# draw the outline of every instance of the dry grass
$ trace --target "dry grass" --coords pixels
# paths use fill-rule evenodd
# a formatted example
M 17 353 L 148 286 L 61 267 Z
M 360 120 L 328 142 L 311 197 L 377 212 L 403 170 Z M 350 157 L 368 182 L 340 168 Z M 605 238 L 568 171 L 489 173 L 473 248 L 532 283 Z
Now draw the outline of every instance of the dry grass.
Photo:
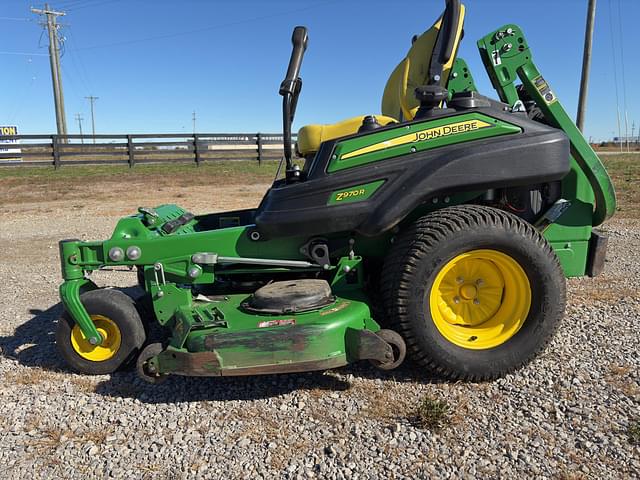
M 32 443 L 37 447 L 45 449 L 54 450 L 64 442 L 76 438 L 74 432 L 68 429 L 59 429 L 55 427 L 46 427 L 39 430 L 41 436 Z
M 271 161 L 265 162 L 260 166 L 257 162 L 243 161 L 225 162 L 221 161 L 196 167 L 190 164 L 166 165 L 141 165 L 130 169 L 125 166 L 75 166 L 58 169 L 34 167 L 0 167 L 0 204 L 45 203 L 61 200 L 74 200 L 81 201 L 89 197 L 93 201 L 119 199 L 127 196 L 133 191 L 159 192 L 180 189 L 184 190 L 181 195 L 190 188 L 201 186 L 244 185 L 267 183 L 273 180 L 277 167 L 277 162 Z
M 620 365 L 612 364 L 609 368 L 609 372 L 611 377 L 625 376 L 629 374 L 633 368 L 629 365 Z
M 39 410 L 29 416 L 24 425 L 24 431 L 29 433 L 25 444 L 30 448 L 27 457 L 32 460 L 37 473 L 34 478 L 52 478 L 52 468 L 55 472 L 62 464 L 57 450 L 67 443 L 73 444 L 74 450 L 79 451 L 88 443 L 92 443 L 97 446 L 104 445 L 107 437 L 114 431 L 112 426 L 74 430 L 67 428 L 61 428 L 49 422 L 56 421 L 44 416 Z M 73 464 L 78 473 L 87 476 L 92 476 L 95 472 L 91 469 L 91 465 L 83 462 Z
M 77 391 L 88 393 L 94 393 L 96 389 L 97 384 L 95 380 L 90 377 L 77 375 L 70 375 L 66 374 L 64 378 L 70 383 L 75 386 Z
M 136 470 L 143 472 L 142 477 L 143 480 L 150 479 L 158 480 L 159 479 L 167 479 L 174 478 L 171 474 L 166 472 L 161 471 L 165 468 L 160 465 L 154 464 L 140 463 L 142 464 L 136 464 Z
M 100 439 L 104 436 L 98 433 L 88 433 L 85 435 L 77 435 L 70 430 L 59 430 L 55 428 L 48 427 L 39 431 L 41 436 L 32 441 L 30 444 L 33 448 L 32 452 L 29 456 L 33 461 L 39 475 L 33 478 L 43 478 L 51 476 L 51 469 L 57 470 L 62 464 L 57 449 L 67 442 L 72 442 L 76 444 L 81 444 L 87 441 L 93 441 L 98 445 L 102 444 L 104 440 L 99 443 L 92 439 Z M 78 462 L 73 466 L 79 474 L 86 476 L 90 476 L 94 473 L 89 464 Z
M 579 287 L 572 293 L 572 301 L 584 304 L 593 304 L 593 302 L 601 302 L 611 304 L 618 302 L 626 298 L 636 298 L 640 297 L 640 290 L 635 286 L 629 284 L 629 280 L 623 277 L 618 277 L 606 274 L 580 282 Z
M 40 368 L 34 367 L 32 368 L 27 368 L 13 369 L 4 373 L 4 382 L 10 384 L 15 384 L 27 386 L 32 385 L 38 385 L 46 382 L 50 382 L 56 380 L 57 373 Z
M 101 445 L 106 443 L 106 438 L 112 433 L 112 429 L 108 428 L 104 429 L 102 428 L 97 429 L 87 430 L 78 434 L 78 438 L 88 442 L 92 442 L 97 445 Z
M 640 387 L 636 381 L 632 379 L 631 375 L 633 368 L 629 365 L 621 365 L 613 364 L 609 366 L 609 371 L 605 377 L 605 381 L 611 386 L 625 395 L 631 398 L 640 397 Z
M 640 205 L 640 155 L 634 154 L 628 154 L 626 155 L 607 155 L 601 157 L 613 181 L 616 191 L 618 199 L 618 209 L 616 216 L 624 218 L 640 218 L 640 211 L 637 206 Z
M 51 453 L 62 444 L 66 442 L 73 442 L 81 444 L 85 444 L 91 442 L 96 445 L 104 445 L 108 436 L 112 434 L 114 428 L 109 426 L 103 427 L 73 430 L 66 428 L 61 428 L 48 424 L 49 419 L 43 418 L 38 411 L 29 417 L 24 426 L 25 432 L 33 432 L 37 433 L 31 445 L 35 446 L 37 451 L 41 453 Z
M 405 389 L 401 383 L 388 381 L 381 385 L 365 381 L 357 381 L 352 388 L 354 395 L 364 400 L 364 405 L 360 412 L 364 417 L 387 421 L 395 421 L 407 417 L 404 413 L 410 409 L 412 399 L 407 396 Z
M 3 381 L 7 384 L 29 386 L 35 386 L 45 384 L 52 386 L 66 382 L 71 383 L 77 391 L 85 393 L 95 393 L 96 381 L 90 377 L 78 375 L 70 375 L 66 373 L 48 370 L 37 367 L 28 367 L 24 368 L 14 369 L 4 373 L 3 377 Z

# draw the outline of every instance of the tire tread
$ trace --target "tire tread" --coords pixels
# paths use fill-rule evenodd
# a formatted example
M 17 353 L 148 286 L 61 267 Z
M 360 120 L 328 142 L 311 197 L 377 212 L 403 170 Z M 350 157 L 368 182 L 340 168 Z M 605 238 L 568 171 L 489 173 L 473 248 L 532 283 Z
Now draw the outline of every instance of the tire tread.
M 410 290 L 417 267 L 421 260 L 440 245 L 465 230 L 477 228 L 496 228 L 510 230 L 534 242 L 553 263 L 553 268 L 562 275 L 562 268 L 551 246 L 541 234 L 530 224 L 510 213 L 495 208 L 476 205 L 463 205 L 443 208 L 418 219 L 397 236 L 383 266 L 381 278 L 381 293 L 388 323 L 404 337 L 409 355 L 419 364 L 450 380 L 485 381 L 505 375 L 523 366 L 545 349 L 555 333 L 559 322 L 554 322 L 553 327 L 545 331 L 538 348 L 530 355 L 508 368 L 484 374 L 462 372 L 445 367 L 426 349 L 420 347 L 407 312 Z M 566 292 L 563 287 L 559 293 L 563 310 L 566 300 Z

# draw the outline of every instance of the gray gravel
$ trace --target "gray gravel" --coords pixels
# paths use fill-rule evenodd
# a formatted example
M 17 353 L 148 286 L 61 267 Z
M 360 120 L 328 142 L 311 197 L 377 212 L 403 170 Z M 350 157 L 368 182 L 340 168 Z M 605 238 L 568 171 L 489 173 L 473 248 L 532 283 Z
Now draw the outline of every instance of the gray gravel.
M 640 474 L 640 447 L 629 443 L 626 431 L 632 422 L 640 420 L 640 360 L 637 337 L 640 326 L 640 222 L 614 220 L 605 227 L 610 237 L 610 252 L 605 275 L 597 279 L 577 279 L 569 281 L 569 307 L 562 327 L 549 349 L 529 366 L 503 379 L 483 384 L 444 383 L 408 365 L 387 375 L 363 364 L 325 373 L 220 379 L 173 378 L 160 386 L 147 386 L 130 372 L 94 377 L 70 374 L 56 354 L 52 333 L 60 310 L 56 289 L 60 281 L 56 241 L 89 232 L 94 239 L 108 236 L 124 205 L 115 205 L 107 213 L 98 205 L 74 209 L 63 202 L 46 208 L 25 203 L 0 213 L 0 294 L 4 301 L 0 309 L 0 477 L 11 479 L 36 478 L 364 478 L 638 478 Z M 453 410 L 449 422 L 437 433 L 412 424 L 410 412 L 425 396 L 446 400 Z M 97 283 L 124 287 L 136 283 L 132 274 L 100 273 Z M 200 197 L 197 204 L 200 211 L 208 199 Z

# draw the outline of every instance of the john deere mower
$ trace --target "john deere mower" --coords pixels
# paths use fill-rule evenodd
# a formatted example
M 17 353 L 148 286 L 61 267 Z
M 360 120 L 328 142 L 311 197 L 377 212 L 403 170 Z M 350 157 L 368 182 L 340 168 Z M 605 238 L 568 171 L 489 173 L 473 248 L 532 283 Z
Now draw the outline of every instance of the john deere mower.
M 607 238 L 593 229 L 612 215 L 615 209 L 615 192 L 603 165 L 561 105 L 548 80 L 538 71 L 523 31 L 517 25 L 505 25 L 477 41 L 481 58 L 499 100 L 478 94 L 468 65 L 456 55 L 463 35 L 464 6 L 457 0 L 447 0 L 445 11 L 425 33 L 414 37 L 408 53 L 392 72 L 384 90 L 381 114 L 357 116 L 332 125 L 307 125 L 300 129 L 294 149 L 291 130 L 302 82 L 299 73 L 308 39 L 304 26 L 293 29 L 293 51 L 279 93 L 283 96 L 284 167 L 257 208 L 196 216 L 175 204 L 142 209 L 120 220 L 108 241 L 62 240 L 60 246 L 63 279 L 60 292 L 65 311 L 58 323 L 56 339 L 60 353 L 72 369 L 86 374 L 107 374 L 135 361 L 141 378 L 155 384 L 170 375 L 225 376 L 325 370 L 364 360 L 386 371 L 398 367 L 408 353 L 416 365 L 451 379 L 482 380 L 498 377 L 525 365 L 549 343 L 565 311 L 565 277 L 596 275 L 603 270 Z M 139 284 L 147 294 L 135 301 L 117 289 L 100 289 L 89 278 L 92 271 L 120 266 L 137 269 Z M 165 333 L 162 343 L 148 343 L 145 322 L 158 322 Z

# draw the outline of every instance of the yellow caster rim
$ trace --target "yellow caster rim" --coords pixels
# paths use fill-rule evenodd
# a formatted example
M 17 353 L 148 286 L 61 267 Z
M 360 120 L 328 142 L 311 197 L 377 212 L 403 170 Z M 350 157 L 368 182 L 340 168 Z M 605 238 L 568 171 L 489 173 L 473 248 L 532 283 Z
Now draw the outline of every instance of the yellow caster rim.
M 449 342 L 464 348 L 476 350 L 494 348 L 506 342 L 518 332 L 526 320 L 531 304 L 531 288 L 527 275 L 518 262 L 511 257 L 499 251 L 487 249 L 469 251 L 457 256 L 444 265 L 435 278 L 430 292 L 429 303 L 432 318 L 439 331 Z
M 89 361 L 98 362 L 109 360 L 115 356 L 120 347 L 122 339 L 120 330 L 116 323 L 110 318 L 100 315 L 91 315 L 91 318 L 103 339 L 101 345 L 92 345 L 84 335 L 77 324 L 73 326 L 71 333 L 71 343 L 74 350 L 79 356 Z

